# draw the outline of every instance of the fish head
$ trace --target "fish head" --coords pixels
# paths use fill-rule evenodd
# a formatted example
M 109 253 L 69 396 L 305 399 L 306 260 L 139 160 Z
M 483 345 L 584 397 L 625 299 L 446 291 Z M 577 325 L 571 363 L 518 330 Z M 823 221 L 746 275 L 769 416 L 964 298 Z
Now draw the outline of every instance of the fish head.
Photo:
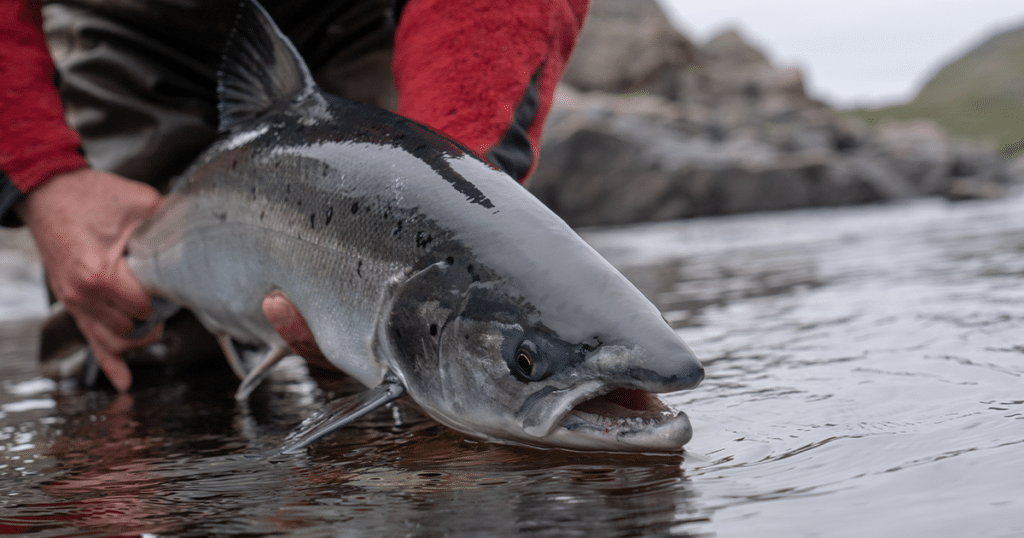
M 652 305 L 640 315 L 613 309 L 596 317 L 610 318 L 612 322 L 594 323 L 593 315 L 577 320 L 591 330 L 568 330 L 564 309 L 546 316 L 540 307 L 554 308 L 539 298 L 532 298 L 514 280 L 467 272 L 465 267 L 442 261 L 420 272 L 405 283 L 392 306 L 385 329 L 393 356 L 393 366 L 418 404 L 434 419 L 464 433 L 486 440 L 530 446 L 602 451 L 679 452 L 693 434 L 686 414 L 670 409 L 655 394 L 694 388 L 704 377 L 702 365 Z

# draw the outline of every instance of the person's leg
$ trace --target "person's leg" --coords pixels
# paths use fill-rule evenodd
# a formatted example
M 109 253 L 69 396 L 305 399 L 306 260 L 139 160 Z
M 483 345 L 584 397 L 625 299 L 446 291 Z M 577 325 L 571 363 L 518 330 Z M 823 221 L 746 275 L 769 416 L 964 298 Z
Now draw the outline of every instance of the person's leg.
M 214 139 L 216 132 L 216 77 L 220 54 L 233 17 L 232 3 L 196 0 L 197 7 L 186 9 L 180 3 L 142 2 L 118 2 L 116 9 L 99 2 L 55 2 L 44 5 L 44 28 L 57 69 L 59 85 L 69 125 L 81 134 L 83 150 L 91 166 L 162 188 Z

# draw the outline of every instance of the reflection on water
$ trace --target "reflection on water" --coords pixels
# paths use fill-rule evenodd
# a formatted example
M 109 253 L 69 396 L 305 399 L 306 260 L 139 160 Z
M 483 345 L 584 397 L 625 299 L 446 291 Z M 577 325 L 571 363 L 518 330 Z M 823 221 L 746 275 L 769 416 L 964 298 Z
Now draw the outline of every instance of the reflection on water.
M 666 398 L 689 414 L 696 433 L 686 452 L 676 457 L 585 454 L 515 448 L 473 442 L 425 418 L 407 401 L 377 412 L 298 457 L 280 457 L 274 452 L 283 437 L 329 394 L 359 390 L 348 380 L 310 378 L 301 364 L 289 362 L 243 406 L 232 399 L 235 382 L 226 370 L 172 376 L 151 372 L 130 395 L 77 391 L 40 379 L 33 357 L 32 323 L 8 322 L 0 328 L 0 533 L 34 536 L 128 535 L 465 536 L 1024 536 L 1024 275 L 1024 199 L 953 206 L 933 201 L 897 206 L 731 217 L 587 232 L 586 237 L 658 304 L 708 367 L 702 387 Z

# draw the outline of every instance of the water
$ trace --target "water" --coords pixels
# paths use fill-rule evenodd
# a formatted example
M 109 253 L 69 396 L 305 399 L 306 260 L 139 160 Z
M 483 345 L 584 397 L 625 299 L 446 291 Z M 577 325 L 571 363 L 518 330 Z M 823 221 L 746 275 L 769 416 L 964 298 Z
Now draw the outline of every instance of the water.
M 698 389 L 666 397 L 690 415 L 696 434 L 684 454 L 672 457 L 599 455 L 511 448 L 473 442 L 426 419 L 408 402 L 379 412 L 296 458 L 273 455 L 282 438 L 329 393 L 357 390 L 343 379 L 311 380 L 300 363 L 288 362 L 244 407 L 232 401 L 233 379 L 225 373 L 143 378 L 131 395 L 75 391 L 40 379 L 33 361 L 32 322 L 14 320 L 7 300 L 0 351 L 0 532 L 37 536 L 588 536 L 799 536 L 1024 537 L 1024 197 L 955 205 L 932 200 L 893 206 L 758 215 L 667 223 L 589 232 L 585 236 L 659 305 L 707 366 L 707 379 Z M 2 285 L 32 295 L 33 280 L 22 275 Z

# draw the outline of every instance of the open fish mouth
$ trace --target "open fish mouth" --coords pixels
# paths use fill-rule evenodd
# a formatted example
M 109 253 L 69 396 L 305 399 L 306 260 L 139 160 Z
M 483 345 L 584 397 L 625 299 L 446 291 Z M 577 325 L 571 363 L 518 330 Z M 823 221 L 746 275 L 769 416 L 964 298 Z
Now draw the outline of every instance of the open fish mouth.
M 681 452 L 683 445 L 692 438 L 692 427 L 686 414 L 672 409 L 653 393 L 638 388 L 612 388 L 593 394 L 584 396 L 564 414 L 558 426 L 546 436 L 546 441 L 571 449 L 641 452 Z

